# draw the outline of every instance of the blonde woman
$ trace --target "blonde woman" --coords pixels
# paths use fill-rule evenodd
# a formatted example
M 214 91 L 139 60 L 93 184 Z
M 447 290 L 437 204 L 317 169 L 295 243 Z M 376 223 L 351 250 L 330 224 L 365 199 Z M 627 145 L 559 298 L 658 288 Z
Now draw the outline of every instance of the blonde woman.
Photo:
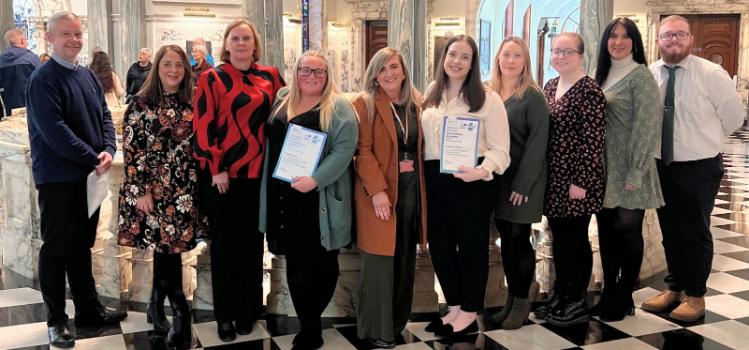
M 350 164 L 355 151 L 358 137 L 357 120 L 350 103 L 339 93 L 335 83 L 329 76 L 330 66 L 322 52 L 310 51 L 303 54 L 294 65 L 290 86 L 280 90 L 270 117 L 266 124 L 266 154 L 261 188 L 260 217 L 260 230 L 266 232 L 270 251 L 277 255 L 285 255 L 287 278 L 292 301 L 302 328 L 293 341 L 295 349 L 316 349 L 323 345 L 321 314 L 331 299 L 338 280 L 338 250 L 350 243 L 352 219 L 352 199 L 353 175 Z M 327 137 L 317 168 L 313 175 L 294 178 L 291 183 L 271 177 L 280 157 L 287 130 L 291 124 L 326 133 Z
M 503 40 L 495 56 L 493 73 L 489 85 L 503 100 L 508 117 L 511 141 L 510 152 L 511 164 L 503 175 L 499 177 L 498 195 L 495 206 L 494 218 L 501 237 L 501 253 L 509 290 L 504 308 L 492 318 L 504 329 L 516 329 L 522 326 L 529 314 L 531 307 L 528 297 L 530 286 L 534 279 L 535 261 L 535 253 L 530 243 L 529 237 L 532 223 L 541 221 L 546 180 L 546 151 L 549 123 L 549 112 L 543 93 L 532 77 L 529 51 L 525 42 L 517 37 L 509 37 Z
M 419 126 L 420 106 L 420 97 L 412 85 L 410 74 L 398 50 L 387 47 L 378 51 L 372 58 L 365 74 L 364 91 L 354 99 L 353 104 L 360 121 L 359 142 L 357 147 L 355 197 L 357 221 L 357 246 L 362 253 L 362 269 L 357 314 L 358 338 L 367 339 L 376 348 L 392 348 L 395 344 L 395 336 L 405 328 L 411 308 L 413 292 L 416 250 L 416 243 L 426 244 L 426 213 L 423 168 L 422 134 Z

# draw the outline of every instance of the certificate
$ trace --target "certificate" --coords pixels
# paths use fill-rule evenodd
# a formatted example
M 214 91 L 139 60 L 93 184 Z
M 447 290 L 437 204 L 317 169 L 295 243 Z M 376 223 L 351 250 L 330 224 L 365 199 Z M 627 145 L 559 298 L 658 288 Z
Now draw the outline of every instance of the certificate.
M 100 206 L 108 194 L 109 184 L 109 171 L 99 176 L 97 175 L 94 169 L 87 177 L 87 199 L 88 215 L 90 219 Z
M 480 120 L 476 118 L 463 117 L 445 116 L 443 120 L 440 155 L 440 169 L 441 173 L 457 173 L 460 166 L 475 167 L 477 162 L 478 141 L 480 126 Z
M 294 124 L 289 124 L 279 158 L 272 177 L 291 183 L 293 178 L 303 176 L 312 176 L 316 171 L 326 140 L 327 134 L 313 130 Z

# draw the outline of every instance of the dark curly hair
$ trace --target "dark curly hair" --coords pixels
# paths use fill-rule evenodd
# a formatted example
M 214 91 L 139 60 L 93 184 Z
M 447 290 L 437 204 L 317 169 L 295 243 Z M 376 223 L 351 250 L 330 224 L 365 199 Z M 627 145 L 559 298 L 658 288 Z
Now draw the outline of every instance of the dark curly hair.
M 110 91 L 114 88 L 113 75 L 113 71 L 110 59 L 106 53 L 101 51 L 98 51 L 93 54 L 92 60 L 88 68 L 93 71 L 100 81 L 103 87 L 104 92 L 106 93 Z

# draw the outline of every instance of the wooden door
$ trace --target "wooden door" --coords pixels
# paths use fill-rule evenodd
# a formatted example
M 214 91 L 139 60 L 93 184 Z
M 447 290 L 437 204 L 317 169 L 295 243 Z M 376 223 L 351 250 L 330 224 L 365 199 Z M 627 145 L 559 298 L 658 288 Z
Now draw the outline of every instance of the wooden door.
M 373 20 L 366 22 L 366 59 L 365 66 L 368 65 L 371 59 L 376 52 L 381 49 L 387 47 L 388 43 L 388 24 L 387 20 Z
M 704 58 L 720 65 L 727 71 L 730 76 L 737 74 L 738 68 L 739 28 L 739 15 L 728 14 L 726 15 L 682 15 L 689 21 L 692 34 L 694 38 L 692 53 L 697 56 Z

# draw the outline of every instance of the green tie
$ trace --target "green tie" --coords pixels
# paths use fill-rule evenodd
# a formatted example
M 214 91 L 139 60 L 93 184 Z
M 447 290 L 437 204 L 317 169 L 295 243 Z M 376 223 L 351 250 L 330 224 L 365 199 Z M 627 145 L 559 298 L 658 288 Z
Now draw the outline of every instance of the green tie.
M 664 109 L 662 131 L 661 159 L 665 165 L 669 165 L 673 160 L 673 141 L 674 115 L 675 73 L 679 66 L 663 66 L 668 70 L 669 76 L 666 89 L 666 93 L 664 101 Z

